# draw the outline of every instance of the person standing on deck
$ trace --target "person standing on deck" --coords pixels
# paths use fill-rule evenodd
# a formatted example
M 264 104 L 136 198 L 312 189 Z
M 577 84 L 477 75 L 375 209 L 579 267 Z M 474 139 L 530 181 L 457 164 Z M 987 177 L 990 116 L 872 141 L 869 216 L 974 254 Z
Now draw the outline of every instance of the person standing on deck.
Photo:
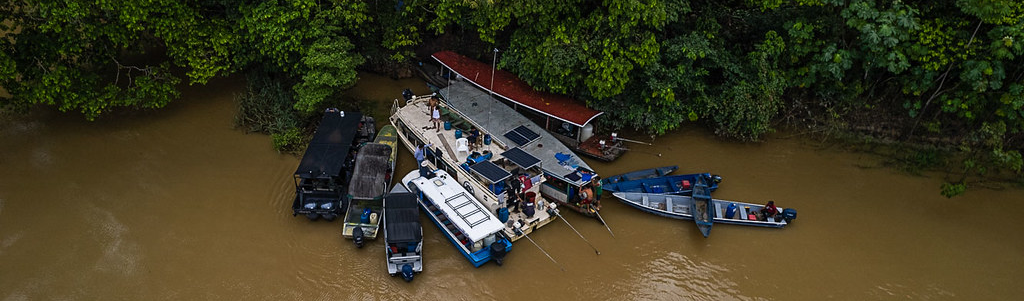
M 582 187 L 579 193 L 581 207 L 585 208 L 592 205 L 591 204 L 593 201 L 592 197 L 594 196 L 593 191 L 589 184 Z
M 599 176 L 595 176 L 594 178 L 593 176 L 591 183 L 593 184 L 593 188 L 595 196 L 595 203 L 599 203 L 601 199 L 601 196 L 603 192 L 603 188 L 602 184 L 601 179 Z
M 425 153 L 425 148 L 430 147 L 433 145 L 428 143 L 429 144 L 418 146 L 415 152 L 414 153 L 414 157 L 416 158 L 417 162 L 417 166 L 421 165 L 424 159 Z
M 438 133 L 440 130 L 440 121 L 439 100 L 435 97 L 431 97 L 428 103 L 430 111 L 431 117 L 431 122 L 434 128 Z

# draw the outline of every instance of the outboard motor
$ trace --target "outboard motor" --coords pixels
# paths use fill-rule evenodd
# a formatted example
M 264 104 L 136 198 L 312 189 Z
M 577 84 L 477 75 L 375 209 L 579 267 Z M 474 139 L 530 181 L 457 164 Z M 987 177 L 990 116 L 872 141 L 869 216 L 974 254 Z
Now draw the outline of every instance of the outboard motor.
M 501 267 L 503 263 L 503 259 L 506 254 L 506 247 L 504 243 L 503 244 L 503 239 L 498 239 L 488 247 L 490 247 L 490 254 L 492 259 Z
M 722 179 L 722 177 L 718 175 L 712 175 L 711 180 L 715 183 L 721 183 Z
M 404 264 L 401 269 L 401 273 L 403 278 L 406 282 L 410 282 L 413 280 L 414 274 L 412 266 L 409 264 Z
M 352 234 L 353 236 L 353 241 L 357 248 L 361 248 L 363 246 L 364 242 L 364 236 L 362 227 L 355 227 Z
M 407 101 L 411 99 L 414 95 L 414 94 L 411 90 L 407 88 L 408 89 L 403 90 L 402 94 L 405 100 Z
M 325 220 L 329 221 L 333 221 L 337 216 L 336 214 L 331 213 L 335 207 L 334 206 L 334 202 L 327 202 L 325 203 L 320 205 L 320 209 L 327 211 L 327 213 L 323 213 L 322 216 Z
M 783 219 L 788 223 L 791 223 L 791 221 L 796 219 L 797 215 L 797 211 L 795 209 L 789 208 L 785 208 L 787 209 L 783 209 L 782 214 Z
M 310 210 L 312 212 L 306 213 L 306 217 L 311 220 L 317 220 L 319 216 L 320 215 L 312 211 L 312 210 L 316 210 L 317 206 L 315 202 L 311 202 L 303 205 L 303 206 L 306 210 Z

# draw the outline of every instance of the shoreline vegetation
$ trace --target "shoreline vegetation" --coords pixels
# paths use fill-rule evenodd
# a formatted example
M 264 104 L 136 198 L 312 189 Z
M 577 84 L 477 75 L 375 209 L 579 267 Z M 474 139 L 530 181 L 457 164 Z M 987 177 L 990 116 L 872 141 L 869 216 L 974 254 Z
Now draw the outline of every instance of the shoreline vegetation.
M 179 97 L 184 85 L 204 84 L 214 78 L 243 73 L 249 84 L 237 98 L 241 112 L 235 122 L 246 131 L 270 134 L 279 152 L 299 152 L 312 128 L 311 116 L 328 106 L 359 108 L 361 101 L 344 97 L 344 91 L 355 84 L 360 70 L 396 77 L 415 77 L 417 64 L 429 64 L 429 54 L 446 49 L 495 65 L 516 75 L 538 90 L 568 95 L 608 114 L 597 126 L 659 135 L 683 127 L 701 127 L 734 141 L 757 141 L 776 128 L 792 128 L 816 139 L 842 142 L 847 148 L 883 155 L 892 166 L 913 173 L 928 170 L 946 171 L 941 193 L 949 198 L 989 182 L 1024 183 L 1024 7 L 1020 1 L 945 0 L 920 3 L 875 0 L 725 1 L 689 0 L 532 2 L 440 0 L 427 3 L 339 1 L 322 2 L 253 0 L 231 5 L 222 1 L 43 1 L 12 1 L 0 9 L 0 87 L 10 94 L 0 96 L 0 115 L 21 112 L 42 104 L 92 120 L 120 110 L 159 109 Z

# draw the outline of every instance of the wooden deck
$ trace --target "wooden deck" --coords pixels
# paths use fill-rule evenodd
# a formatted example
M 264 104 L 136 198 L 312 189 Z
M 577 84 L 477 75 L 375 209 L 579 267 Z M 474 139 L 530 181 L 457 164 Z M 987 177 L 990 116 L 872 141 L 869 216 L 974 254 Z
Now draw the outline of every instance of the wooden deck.
M 479 128 L 482 136 L 488 133 L 472 120 L 465 119 L 455 110 L 448 108 L 446 104 L 441 103 L 442 119 L 442 129 L 427 128 L 432 126 L 428 112 L 428 97 L 414 97 L 411 101 L 400 103 L 390 118 L 392 124 L 398 127 L 400 139 L 412 153 L 416 148 L 412 141 L 433 144 L 432 149 L 442 148 L 444 164 L 452 169 L 448 171 L 463 185 L 471 185 L 474 196 L 492 213 L 504 205 L 504 196 L 498 196 L 491 192 L 482 179 L 459 166 L 469 157 L 464 153 L 460 154 L 455 151 L 456 139 L 455 133 L 457 128 L 464 129 L 463 138 L 470 128 Z M 523 220 L 526 224 L 521 227 L 525 235 L 555 220 L 555 216 L 549 214 L 546 210 L 551 202 L 543 198 L 539 190 L 540 185 L 536 183 L 530 191 L 535 191 L 537 196 L 536 211 L 531 219 L 521 212 L 510 212 L 509 221 Z M 512 164 L 501 164 L 503 158 L 500 154 L 509 148 L 502 142 L 495 138 L 491 144 L 479 143 L 471 152 L 483 153 L 488 152 L 492 154 L 490 161 L 512 173 L 518 168 Z M 504 232 L 512 241 L 518 240 L 523 235 L 516 235 L 507 223 Z M 444 130 L 443 125 L 445 121 L 451 122 L 453 126 L 451 130 Z M 429 165 L 434 168 L 441 168 L 430 161 Z M 406 125 L 404 129 L 399 123 Z M 530 176 L 537 176 L 539 172 Z

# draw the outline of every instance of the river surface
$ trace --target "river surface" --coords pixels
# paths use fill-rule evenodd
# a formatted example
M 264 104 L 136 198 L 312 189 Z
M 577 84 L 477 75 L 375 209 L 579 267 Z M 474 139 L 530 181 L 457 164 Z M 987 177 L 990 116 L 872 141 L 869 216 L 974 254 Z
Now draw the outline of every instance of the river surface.
M 273 151 L 269 137 L 235 130 L 232 121 L 236 107 L 231 95 L 244 86 L 235 78 L 187 88 L 182 99 L 161 110 L 101 118 L 95 122 L 83 121 L 79 115 L 40 110 L 0 122 L 0 300 L 313 300 L 490 300 L 655 300 L 1018 300 L 1024 293 L 1024 241 L 1021 220 L 1024 191 L 1013 187 L 1001 190 L 971 189 L 966 195 L 950 199 L 939 196 L 940 178 L 908 175 L 880 166 L 878 157 L 818 147 L 800 137 L 778 132 L 757 145 L 725 142 L 702 130 L 688 128 L 657 138 L 652 146 L 633 144 L 633 150 L 613 163 L 588 162 L 601 174 L 610 175 L 648 167 L 677 164 L 681 173 L 710 171 L 725 178 L 714 197 L 760 203 L 774 199 L 779 206 L 798 208 L 798 220 L 782 230 L 728 225 L 716 225 L 709 238 L 702 237 L 692 222 L 648 215 L 605 196 L 602 214 L 615 236 L 594 220 L 565 210 L 562 215 L 600 251 L 600 256 L 560 220 L 530 235 L 559 265 L 552 262 L 528 240 L 519 240 L 501 267 L 492 263 L 474 269 L 424 216 L 425 270 L 411 283 L 387 275 L 382 241 L 376 240 L 359 250 L 340 236 L 340 222 L 311 221 L 290 215 L 294 190 L 291 177 L 300 159 Z M 368 109 L 384 126 L 391 102 L 407 86 L 426 93 L 420 80 L 396 81 L 366 73 L 349 95 L 377 101 Z M 403 146 L 398 171 L 413 169 L 414 159 Z

